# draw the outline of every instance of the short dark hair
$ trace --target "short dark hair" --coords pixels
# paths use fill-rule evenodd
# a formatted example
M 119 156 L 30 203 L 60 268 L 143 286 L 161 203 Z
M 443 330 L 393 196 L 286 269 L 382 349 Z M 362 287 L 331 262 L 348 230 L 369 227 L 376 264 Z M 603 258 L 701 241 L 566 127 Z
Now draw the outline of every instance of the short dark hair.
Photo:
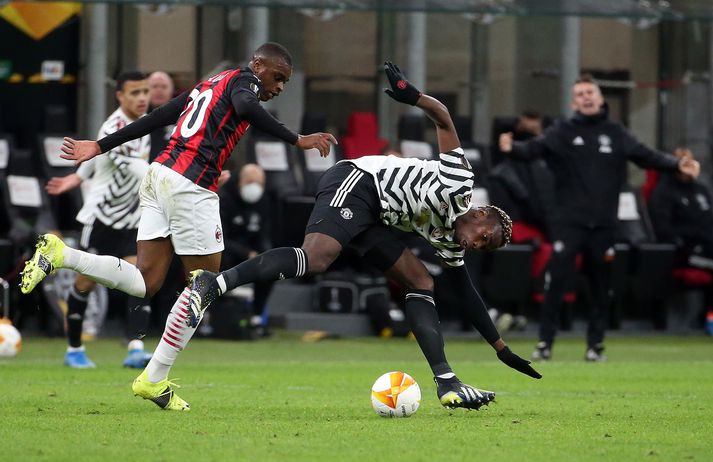
M 488 205 L 484 206 L 488 211 L 490 216 L 498 220 L 501 226 L 502 232 L 502 239 L 501 248 L 507 244 L 511 241 L 512 235 L 512 221 L 508 214 L 503 210 L 493 205 Z
M 542 119 L 541 113 L 534 109 L 524 109 L 520 114 L 521 117 L 529 119 Z
M 266 42 L 255 50 L 254 55 L 256 57 L 260 56 L 264 57 L 273 58 L 278 58 L 284 60 L 287 65 L 292 66 L 292 58 L 290 53 L 287 48 L 280 44 L 275 42 Z
M 125 82 L 130 81 L 139 81 L 144 80 L 148 77 L 145 73 L 135 70 L 130 71 L 125 71 L 119 74 L 116 79 L 116 91 L 123 91 L 123 87 Z

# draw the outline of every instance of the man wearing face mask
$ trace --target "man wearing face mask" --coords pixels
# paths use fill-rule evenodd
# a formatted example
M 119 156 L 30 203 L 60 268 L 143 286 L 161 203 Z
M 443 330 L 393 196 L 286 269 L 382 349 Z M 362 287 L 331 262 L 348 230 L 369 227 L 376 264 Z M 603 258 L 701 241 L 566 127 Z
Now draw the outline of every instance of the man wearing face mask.
M 271 223 L 264 194 L 265 178 L 265 171 L 258 164 L 246 164 L 240 171 L 238 178 L 229 180 L 225 185 L 219 189 L 219 194 L 221 206 L 220 213 L 224 229 L 224 249 L 221 265 L 221 269 L 227 269 L 268 250 L 272 247 L 269 237 Z M 254 316 L 250 323 L 256 326 L 261 326 L 266 301 L 272 287 L 272 282 L 267 283 L 256 283 L 253 304 Z

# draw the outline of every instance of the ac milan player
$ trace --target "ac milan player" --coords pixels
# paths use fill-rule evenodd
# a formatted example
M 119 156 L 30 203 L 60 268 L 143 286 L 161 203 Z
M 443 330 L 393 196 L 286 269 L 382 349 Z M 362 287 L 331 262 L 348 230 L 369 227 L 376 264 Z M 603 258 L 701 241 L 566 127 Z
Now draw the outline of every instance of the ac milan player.
M 138 121 L 98 141 L 65 139 L 62 157 L 80 163 L 127 141 L 149 133 L 157 127 L 175 123 L 176 127 L 167 148 L 151 165 L 140 189 L 141 217 L 138 230 L 136 267 L 116 257 L 94 255 L 70 248 L 54 235 L 44 235 L 39 238 L 35 254 L 25 267 L 21 287 L 22 293 L 28 293 L 48 274 L 60 267 L 70 268 L 105 285 L 139 297 L 151 297 L 162 285 L 174 251 L 181 259 L 187 271 L 199 269 L 219 270 L 223 239 L 216 191 L 223 164 L 250 125 L 303 149 L 317 148 L 323 157 L 329 154 L 330 143 L 337 144 L 332 134 L 320 133 L 302 136 L 288 129 L 260 106 L 259 101 L 267 101 L 280 94 L 292 73 L 291 55 L 282 45 L 270 42 L 258 47 L 246 68 L 225 71 L 197 85 L 191 92 L 182 94 Z M 178 353 L 188 342 L 197 328 L 186 325 L 187 307 L 190 289 L 186 286 L 169 314 L 163 336 L 146 368 L 133 383 L 134 393 L 157 404 L 163 409 L 188 410 L 190 405 L 175 394 L 167 375 Z

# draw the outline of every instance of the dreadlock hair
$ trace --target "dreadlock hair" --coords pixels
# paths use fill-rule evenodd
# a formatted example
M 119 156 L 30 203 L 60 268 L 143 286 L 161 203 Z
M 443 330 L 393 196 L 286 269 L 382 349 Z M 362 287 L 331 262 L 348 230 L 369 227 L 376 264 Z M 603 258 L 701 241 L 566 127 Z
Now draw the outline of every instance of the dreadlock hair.
M 488 210 L 490 215 L 495 216 L 499 221 L 501 226 L 502 232 L 502 247 L 509 243 L 512 237 L 512 221 L 506 212 L 499 208 L 493 205 L 487 205 L 483 206 Z

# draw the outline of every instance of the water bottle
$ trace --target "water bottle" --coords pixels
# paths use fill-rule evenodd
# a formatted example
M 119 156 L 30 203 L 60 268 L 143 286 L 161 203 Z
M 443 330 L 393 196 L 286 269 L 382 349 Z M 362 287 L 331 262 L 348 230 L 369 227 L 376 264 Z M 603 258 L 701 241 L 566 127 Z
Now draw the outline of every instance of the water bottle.
M 713 336 L 713 310 L 709 310 L 707 313 L 706 320 L 706 329 L 707 333 L 709 336 Z

